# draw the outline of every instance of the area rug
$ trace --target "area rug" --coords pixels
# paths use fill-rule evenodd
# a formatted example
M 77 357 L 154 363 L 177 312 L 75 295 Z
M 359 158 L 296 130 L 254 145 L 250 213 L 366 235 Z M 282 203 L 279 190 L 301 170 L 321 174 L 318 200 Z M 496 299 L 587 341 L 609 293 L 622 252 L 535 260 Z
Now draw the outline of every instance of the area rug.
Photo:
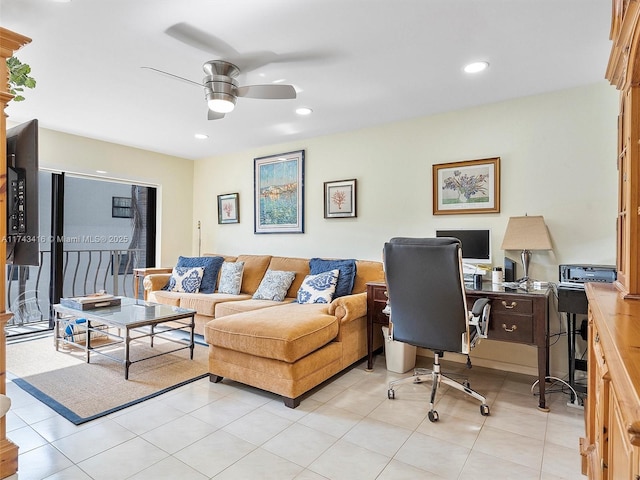
M 51 336 L 38 339 L 7 344 L 7 369 L 10 379 L 17 385 L 73 423 L 78 425 L 144 401 L 199 379 L 207 376 L 208 368 L 207 347 L 196 344 L 194 351 L 194 360 L 189 360 L 189 349 L 182 350 L 132 364 L 129 369 L 129 380 L 124 380 L 124 365 L 98 354 L 92 353 L 88 364 L 84 350 L 69 347 L 56 351 Z M 131 343 L 131 360 L 137 359 L 179 347 L 176 343 L 156 339 L 153 349 L 145 342 Z M 105 351 L 118 358 L 122 358 L 125 349 L 120 345 L 106 347 Z

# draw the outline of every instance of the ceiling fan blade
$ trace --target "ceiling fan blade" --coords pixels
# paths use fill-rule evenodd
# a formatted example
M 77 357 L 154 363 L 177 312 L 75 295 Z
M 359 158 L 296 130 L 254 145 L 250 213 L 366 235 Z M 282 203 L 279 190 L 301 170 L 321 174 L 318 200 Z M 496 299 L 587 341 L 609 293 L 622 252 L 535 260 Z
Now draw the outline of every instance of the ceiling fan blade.
M 235 49 L 225 42 L 217 37 L 184 22 L 180 22 L 167 28 L 165 31 L 166 34 L 186 44 L 195 48 L 224 57 L 238 56 L 239 54 Z
M 264 99 L 296 99 L 296 93 L 295 88 L 291 85 L 281 85 L 267 84 L 265 85 L 256 85 L 237 87 L 236 95 L 240 97 Z
M 198 87 L 202 87 L 202 84 L 198 82 L 193 81 L 186 78 L 175 75 L 158 69 L 151 67 L 144 66 L 140 67 L 140 68 L 153 71 L 154 72 L 167 76 L 173 79 L 181 81 L 198 86 Z
M 215 120 L 224 118 L 225 114 L 216 112 L 210 109 L 208 109 L 208 120 Z

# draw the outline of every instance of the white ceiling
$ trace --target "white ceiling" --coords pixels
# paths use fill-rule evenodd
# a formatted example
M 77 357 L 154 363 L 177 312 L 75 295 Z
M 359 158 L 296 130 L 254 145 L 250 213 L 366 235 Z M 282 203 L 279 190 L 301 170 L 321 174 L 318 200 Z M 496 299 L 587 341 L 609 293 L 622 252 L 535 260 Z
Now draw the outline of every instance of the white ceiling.
M 282 142 L 299 141 L 302 149 L 307 138 L 603 81 L 611 44 L 609 37 L 611 6 L 610 0 L 73 0 L 68 4 L 48 0 L 0 0 L 0 25 L 34 40 L 17 53 L 20 60 L 31 65 L 38 88 L 26 92 L 27 101 L 11 103 L 6 112 L 15 123 L 38 117 L 42 127 L 192 159 Z M 222 120 L 208 121 L 203 89 L 141 68 L 148 66 L 199 82 L 204 78 L 202 64 L 221 55 L 195 48 L 165 33 L 166 28 L 181 22 L 219 38 L 241 54 L 269 51 L 281 56 L 295 54 L 308 60 L 271 64 L 240 76 L 240 85 L 269 83 L 282 79 L 296 87 L 299 98 L 292 100 L 238 99 L 236 109 Z M 462 71 L 464 64 L 477 59 L 490 62 L 489 70 L 472 77 Z M 301 105 L 314 109 L 312 116 L 299 117 L 294 110 Z M 195 140 L 195 132 L 210 135 L 207 140 Z

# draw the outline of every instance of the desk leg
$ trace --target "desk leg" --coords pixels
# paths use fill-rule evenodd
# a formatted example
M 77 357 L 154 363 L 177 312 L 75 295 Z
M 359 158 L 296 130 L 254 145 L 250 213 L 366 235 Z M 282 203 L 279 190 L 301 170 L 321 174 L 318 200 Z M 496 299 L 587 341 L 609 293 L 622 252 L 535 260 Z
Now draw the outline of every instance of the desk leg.
M 372 320 L 368 315 L 367 322 L 367 366 L 366 371 L 372 371 L 373 367 L 373 327 Z
M 549 408 L 546 405 L 545 393 L 546 383 L 546 378 L 545 374 L 546 370 L 547 354 L 547 349 L 543 346 L 538 346 L 538 374 L 539 396 L 539 402 L 538 409 L 545 412 L 549 412 Z
M 576 323 L 576 314 L 572 313 L 567 314 L 568 326 L 568 376 L 569 374 L 568 382 L 571 387 L 575 389 L 575 345 Z M 572 390 L 570 394 L 570 400 L 572 404 L 577 400 L 574 395 Z

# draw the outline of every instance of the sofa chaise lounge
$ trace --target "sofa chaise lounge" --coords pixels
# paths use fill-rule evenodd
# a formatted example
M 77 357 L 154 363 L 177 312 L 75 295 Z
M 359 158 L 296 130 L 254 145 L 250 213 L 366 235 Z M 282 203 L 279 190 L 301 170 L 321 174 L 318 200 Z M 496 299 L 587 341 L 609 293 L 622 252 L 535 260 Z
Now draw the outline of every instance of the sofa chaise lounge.
M 236 257 L 220 256 L 228 263 L 244 262 L 239 294 L 219 293 L 187 293 L 162 290 L 169 280 L 170 274 L 156 274 L 145 277 L 144 286 L 149 301 L 195 309 L 196 333 L 202 334 L 209 347 L 209 371 L 211 382 L 220 382 L 224 377 L 281 395 L 286 406 L 293 408 L 298 406 L 303 394 L 366 356 L 367 352 L 366 329 L 366 282 L 385 280 L 381 261 L 354 260 L 355 274 L 350 292 L 327 303 L 296 303 L 297 294 L 306 277 L 311 274 L 310 259 L 262 255 L 240 255 Z M 294 272 L 295 276 L 283 300 L 277 301 L 254 297 L 268 271 Z M 377 334 L 375 348 L 382 345 L 382 336 Z

